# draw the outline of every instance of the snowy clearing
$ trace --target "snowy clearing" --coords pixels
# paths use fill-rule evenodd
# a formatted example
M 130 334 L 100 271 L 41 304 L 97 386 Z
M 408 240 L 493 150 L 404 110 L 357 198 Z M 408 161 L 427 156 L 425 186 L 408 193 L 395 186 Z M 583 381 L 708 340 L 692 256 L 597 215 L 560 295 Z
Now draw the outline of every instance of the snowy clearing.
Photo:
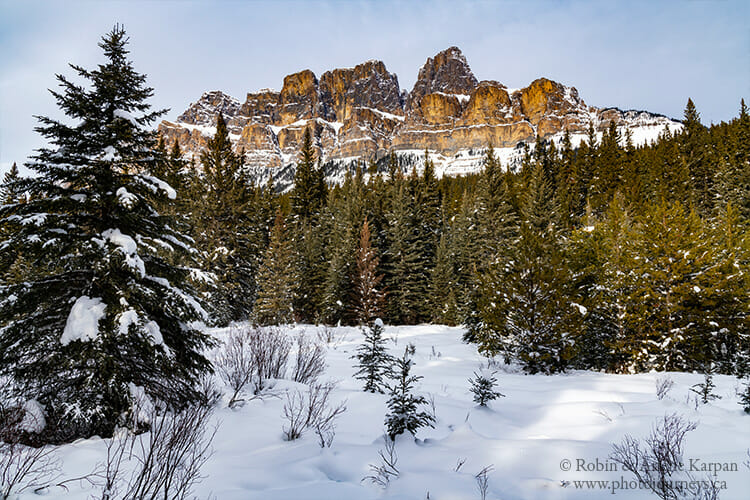
M 204 480 L 196 489 L 197 497 L 223 500 L 340 499 L 426 499 L 444 500 L 481 498 L 475 475 L 489 464 L 487 499 L 544 499 L 605 498 L 614 494 L 623 498 L 656 498 L 646 490 L 626 489 L 634 477 L 607 460 L 613 443 L 619 443 L 626 434 L 645 439 L 656 420 L 674 412 L 699 425 L 685 437 L 684 465 L 698 480 L 710 473 L 714 481 L 727 487 L 720 492 L 721 499 L 743 499 L 750 488 L 750 416 L 744 414 L 735 393 L 740 383 L 732 376 L 715 376 L 719 400 L 697 405 L 690 387 L 704 380 L 702 375 L 681 373 L 618 375 L 579 371 L 554 376 L 524 375 L 514 366 L 497 361 L 497 390 L 506 395 L 483 409 L 473 404 L 468 379 L 488 360 L 477 353 L 474 346 L 461 343 L 462 328 L 426 325 L 411 327 L 385 327 L 390 353 L 399 356 L 410 342 L 416 346 L 413 374 L 423 376 L 416 391 L 433 401 L 437 422 L 434 429 L 420 429 L 416 441 L 410 436 L 400 436 L 396 442 L 399 474 L 385 490 L 362 479 L 372 473 L 368 464 L 379 464 L 378 450 L 383 449 L 383 426 L 387 395 L 363 393 L 361 381 L 355 380 L 352 356 L 363 337 L 358 328 L 298 326 L 284 331 L 291 336 L 303 331 L 312 339 L 327 339 L 327 369 L 319 381 L 334 380 L 338 384 L 332 396 L 334 404 L 346 399 L 347 411 L 337 420 L 335 438 L 330 448 L 320 448 L 312 430 L 293 442 L 282 440 L 284 391 L 305 386 L 286 380 L 273 381 L 265 397 L 252 399 L 232 409 L 227 408 L 228 387 L 213 418 L 220 425 L 213 443 L 214 454 L 203 469 Z M 105 443 L 96 437 L 60 447 L 64 478 L 78 477 L 91 471 L 105 456 Z M 47 498 L 88 499 L 94 491 L 82 481 L 48 491 Z M 675 384 L 663 400 L 656 399 L 656 380 L 668 376 Z M 226 338 L 230 329 L 211 330 L 219 338 Z M 721 464 L 720 470 L 701 471 L 712 464 Z M 24 493 L 20 499 L 37 498 L 34 493 Z M 575 481 L 606 481 L 610 483 L 586 484 Z

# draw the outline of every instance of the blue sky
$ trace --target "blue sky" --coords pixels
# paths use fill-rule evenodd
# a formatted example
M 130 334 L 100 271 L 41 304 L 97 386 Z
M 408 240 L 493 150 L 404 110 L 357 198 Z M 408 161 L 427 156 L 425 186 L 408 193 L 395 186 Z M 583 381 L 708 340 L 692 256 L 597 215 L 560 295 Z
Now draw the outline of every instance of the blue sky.
M 173 0 L 91 1 L 0 1 L 0 172 L 16 160 L 20 165 L 43 141 L 33 130 L 35 114 L 60 116 L 47 89 L 56 87 L 55 73 L 72 74 L 67 62 L 90 67 L 103 60 L 96 42 L 117 22 L 123 23 L 131 38 L 131 54 L 137 70 L 148 75 L 155 94 L 152 105 L 171 109 L 168 118 L 174 118 L 204 91 L 220 89 L 242 100 L 247 92 L 267 87 L 280 89 L 284 75 L 309 67 L 319 76 L 328 69 L 351 66 L 369 59 L 383 59 L 389 71 L 397 73 L 401 87 L 410 90 L 425 59 L 452 45 L 459 45 L 478 79 L 495 79 L 511 87 L 523 87 L 541 75 L 578 88 L 580 96 L 590 105 L 642 109 L 680 118 L 688 96 L 693 98 L 705 124 L 731 119 L 738 113 L 740 97 L 750 98 L 750 2 L 724 0 L 684 1 L 540 1 L 518 2 L 488 1 L 290 1 L 181 1 Z

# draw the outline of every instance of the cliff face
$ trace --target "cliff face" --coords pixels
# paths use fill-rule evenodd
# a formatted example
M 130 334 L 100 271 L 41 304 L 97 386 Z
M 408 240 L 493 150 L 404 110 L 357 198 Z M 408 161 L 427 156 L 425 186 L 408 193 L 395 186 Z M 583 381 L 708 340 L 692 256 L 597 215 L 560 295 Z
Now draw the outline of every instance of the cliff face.
M 567 129 L 573 136 L 585 134 L 590 125 L 600 132 L 614 122 L 619 128 L 637 130 L 636 140 L 653 138 L 667 126 L 674 130 L 681 124 L 665 117 L 644 112 L 624 112 L 614 108 L 600 109 L 586 105 L 576 90 L 545 78 L 539 78 L 523 89 L 510 89 L 496 81 L 477 81 L 461 51 L 456 47 L 451 47 L 426 60 L 411 91 L 402 93 L 396 75 L 389 73 L 382 61 L 368 61 L 355 67 L 328 71 L 318 80 L 311 70 L 305 70 L 285 77 L 281 92 L 266 89 L 248 94 L 243 104 L 219 91 L 207 92 L 173 122 L 163 121 L 158 129 L 170 142 L 176 139 L 187 154 L 198 154 L 215 130 L 216 115 L 223 114 L 237 151 L 244 150 L 246 164 L 252 168 L 273 172 L 294 163 L 306 128 L 314 132 L 318 153 L 324 161 L 379 158 L 392 150 L 398 152 L 429 150 L 442 159 L 444 164 L 465 163 L 466 152 L 484 148 L 491 143 L 497 148 L 511 148 L 522 142 L 533 142 L 537 136 L 554 139 Z

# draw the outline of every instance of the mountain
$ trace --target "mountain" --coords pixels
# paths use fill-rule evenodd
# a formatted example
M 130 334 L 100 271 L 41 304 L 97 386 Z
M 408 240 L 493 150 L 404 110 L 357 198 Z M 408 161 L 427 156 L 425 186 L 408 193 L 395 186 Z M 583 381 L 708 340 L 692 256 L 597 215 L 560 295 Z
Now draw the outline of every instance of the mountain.
M 326 172 L 330 180 L 338 178 L 346 167 L 360 160 L 379 160 L 392 151 L 417 158 L 429 149 L 440 175 L 456 175 L 481 169 L 481 153 L 491 142 L 507 165 L 520 157 L 519 143 L 533 143 L 538 135 L 544 139 L 559 140 L 566 129 L 570 132 L 575 145 L 584 138 L 590 123 L 600 134 L 613 120 L 622 133 L 628 128 L 636 145 L 653 140 L 667 127 L 672 131 L 680 129 L 681 123 L 664 116 L 643 111 L 623 111 L 616 108 L 598 108 L 586 105 L 576 89 L 542 77 L 521 89 L 511 89 L 496 81 L 477 81 L 460 49 L 451 47 L 426 60 L 411 92 L 401 91 L 396 75 L 388 72 L 383 62 L 372 60 L 353 67 L 326 71 L 319 80 L 311 70 L 305 70 L 285 77 L 281 91 L 265 89 L 247 95 L 243 103 L 219 91 L 206 92 L 173 122 L 163 120 L 158 129 L 169 142 L 178 140 L 184 152 L 198 154 L 214 131 L 217 113 L 223 113 L 237 151 L 244 151 L 246 167 L 264 179 L 271 173 L 281 184 L 290 180 L 305 129 L 309 127 L 314 133 L 318 153 L 327 165 Z

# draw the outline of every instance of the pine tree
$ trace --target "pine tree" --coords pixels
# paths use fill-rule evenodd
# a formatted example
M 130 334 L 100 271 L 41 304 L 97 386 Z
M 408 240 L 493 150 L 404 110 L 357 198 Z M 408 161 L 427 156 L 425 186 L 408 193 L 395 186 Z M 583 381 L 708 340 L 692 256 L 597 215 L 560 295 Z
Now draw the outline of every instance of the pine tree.
M 376 250 L 372 247 L 369 223 L 366 217 L 360 235 L 360 243 L 357 251 L 356 272 L 354 287 L 355 294 L 354 301 L 354 310 L 355 318 L 362 324 L 368 324 L 381 314 L 384 300 L 384 292 L 379 288 L 383 277 L 378 272 L 379 259 L 376 254 Z
M 279 209 L 276 214 L 273 227 L 271 231 L 268 248 L 258 274 L 259 291 L 254 314 L 256 321 L 262 324 L 270 324 L 275 325 L 289 323 L 294 319 L 293 301 L 294 295 L 294 288 L 297 278 L 295 270 L 293 252 L 283 215 Z
M 200 155 L 202 174 L 193 179 L 192 193 L 194 197 L 192 206 L 184 209 L 191 213 L 192 235 L 200 252 L 201 266 L 214 280 L 205 282 L 204 291 L 209 298 L 216 318 L 221 325 L 230 321 L 247 319 L 251 314 L 257 295 L 256 276 L 263 248 L 255 235 L 267 230 L 265 224 L 259 223 L 252 212 L 258 207 L 250 203 L 256 199 L 260 190 L 253 186 L 243 170 L 241 155 L 234 152 L 224 117 L 218 114 L 216 132 L 207 142 L 206 148 Z
M 407 182 L 402 176 L 397 175 L 389 185 L 390 189 L 389 209 L 386 214 L 387 224 L 387 246 L 383 256 L 383 265 L 386 272 L 384 279 L 389 295 L 387 314 L 389 322 L 396 324 L 414 324 L 420 321 L 424 312 L 426 284 L 421 273 L 423 261 L 414 228 L 417 223 L 415 203 Z
M 19 171 L 16 163 L 14 162 L 9 171 L 5 173 L 2 183 L 0 186 L 0 205 L 10 204 L 19 202 L 22 194 L 18 192 L 17 183 L 20 179 Z
M 0 375 L 11 377 L 14 395 L 23 400 L 35 399 L 44 406 L 49 427 L 46 439 L 58 441 L 93 435 L 110 436 L 116 426 L 126 424 L 133 403 L 131 390 L 140 387 L 147 395 L 173 407 L 200 399 L 194 385 L 200 375 L 211 369 L 202 352 L 212 341 L 191 325 L 206 315 L 187 284 L 187 270 L 171 265 L 152 249 L 159 247 L 179 251 L 187 247 L 187 239 L 170 228 L 149 202 L 154 194 L 174 197 L 173 189 L 150 173 L 155 161 L 155 135 L 148 127 L 164 112 L 151 110 L 146 100 L 154 94 L 127 58 L 127 36 L 118 25 L 100 43 L 107 61 L 93 70 L 71 65 L 78 76 L 89 82 L 89 86 L 76 85 L 60 74 L 58 78 L 62 92 L 52 92 L 61 110 L 77 124 L 71 125 L 43 116 L 36 130 L 55 146 L 40 149 L 27 166 L 38 174 L 19 183 L 19 189 L 32 195 L 27 203 L 10 209 L 20 218 L 9 241 L 0 248 L 0 269 L 21 253 L 33 263 L 23 283 L 0 285 Z M 0 218 L 8 218 L 9 210 L 3 206 Z
M 319 213 L 326 202 L 327 190 L 322 169 L 320 165 L 316 169 L 315 156 L 310 129 L 306 128 L 295 174 L 294 187 L 291 198 L 292 214 L 304 220 L 309 219 Z
M 498 380 L 494 377 L 494 373 L 488 374 L 474 372 L 474 379 L 469 379 L 471 386 L 470 391 L 474 394 L 473 401 L 482 407 L 486 407 L 489 402 L 503 396 L 505 396 L 499 392 L 495 391 L 495 385 Z
M 385 423 L 388 435 L 394 441 L 396 436 L 408 431 L 413 435 L 421 427 L 434 427 L 434 417 L 425 411 L 420 411 L 420 407 L 428 402 L 423 396 L 415 396 L 412 392 L 416 383 L 424 377 L 410 374 L 413 363 L 409 356 L 408 347 L 402 358 L 395 359 L 393 373 L 394 383 L 390 391 L 390 397 L 387 403 L 389 411 L 386 416 Z
M 364 391 L 374 393 L 384 393 L 385 383 L 384 379 L 389 375 L 393 361 L 392 357 L 387 352 L 386 345 L 386 340 L 383 336 L 383 322 L 378 318 L 371 322 L 365 331 L 365 326 L 362 327 L 364 334 L 364 343 L 359 346 L 357 350 L 357 354 L 352 357 L 358 360 L 358 364 L 355 366 L 358 370 L 355 374 L 355 378 L 364 381 Z
M 518 357 L 528 372 L 553 372 L 565 369 L 575 354 L 575 338 L 580 318 L 573 303 L 577 301 L 570 288 L 571 280 L 558 239 L 559 235 L 555 222 L 557 211 L 549 186 L 545 180 L 541 165 L 536 165 L 522 205 L 522 222 L 517 240 L 513 246 L 510 260 L 493 265 L 484 276 L 479 306 L 482 323 L 478 336 L 480 350 L 494 354 L 500 352 Z
M 709 162 L 706 145 L 707 131 L 700 121 L 700 116 L 692 100 L 688 99 L 684 114 L 683 123 L 684 127 L 680 143 L 682 161 L 686 164 L 691 180 L 691 185 L 693 196 L 692 202 L 701 215 L 707 215 L 711 213 L 713 206 L 713 186 L 714 176 L 712 167 Z
M 703 370 L 704 372 L 704 382 L 693 385 L 690 390 L 700 396 L 702 404 L 707 404 L 710 401 L 722 398 L 712 392 L 717 387 L 713 381 L 713 377 L 715 373 L 715 368 L 710 364 L 709 367 Z

